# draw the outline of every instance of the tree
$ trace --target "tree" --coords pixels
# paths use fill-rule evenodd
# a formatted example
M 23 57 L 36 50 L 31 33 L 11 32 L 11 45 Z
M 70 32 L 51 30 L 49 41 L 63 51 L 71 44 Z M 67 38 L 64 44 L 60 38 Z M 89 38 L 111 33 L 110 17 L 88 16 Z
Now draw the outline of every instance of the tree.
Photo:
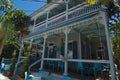
M 7 21 L 8 21 L 13 24 L 14 24 L 15 31 L 17 31 L 21 37 L 22 36 L 28 34 L 29 34 L 29 27 L 30 21 L 30 17 L 25 14 L 26 13 L 20 10 L 14 9 L 16 10 L 11 10 L 7 11 L 7 13 L 5 15 L 7 19 Z
M 12 55 L 12 60 L 10 64 L 10 70 L 9 70 L 12 74 L 14 72 L 16 60 L 16 54 L 17 56 L 16 51 L 15 49 Z
M 10 0 L 0 0 L 0 55 L 1 55 L 4 45 L 4 43 L 6 39 L 6 34 L 5 30 L 6 32 L 5 26 L 3 26 L 3 18 L 5 17 L 3 17 L 7 10 L 9 10 L 13 8 L 14 7 Z
M 4 15 L 6 12 L 7 11 L 14 8 L 14 6 L 11 0 L 0 0 L 0 15 Z
M 2 57 L 9 58 L 13 57 L 12 56 L 12 52 L 13 54 L 14 49 L 18 49 L 19 47 L 20 42 L 17 36 L 16 32 L 14 28 L 14 24 L 10 22 L 9 17 L 5 15 L 2 17 L 2 18 L 1 22 L 3 27 L 2 27 L 4 30 L 4 32 L 3 32 L 5 36 L 3 44 L 4 44 L 3 50 L 2 53 Z M 6 25 L 6 23 L 7 23 L 7 24 Z
M 4 32 L 4 30 L 0 24 L 0 56 L 4 45 L 5 36 L 6 36 Z
M 118 22 L 113 26 L 115 27 L 111 29 L 114 31 L 114 37 L 112 37 L 112 41 L 113 45 L 112 44 L 114 53 L 114 59 L 116 63 L 117 64 L 119 69 L 120 69 L 120 21 Z
M 24 78 L 25 75 L 24 74 L 27 70 L 28 72 L 28 68 L 30 64 L 30 57 L 31 49 L 33 49 L 29 46 L 25 46 L 24 48 L 24 52 L 25 56 L 24 61 L 22 67 L 20 71 L 18 71 L 18 75 L 23 78 Z
M 15 50 L 13 49 L 19 49 L 19 45 L 21 44 L 19 40 L 19 36 L 22 36 L 28 34 L 29 33 L 28 29 L 29 31 L 29 27 L 30 17 L 26 15 L 23 11 L 18 10 L 14 9 L 16 10 L 8 10 L 2 18 L 1 20 L 2 22 L 2 26 L 4 26 L 4 28 L 6 32 L 5 31 L 6 35 L 6 36 L 4 44 L 5 46 L 3 50 L 3 56 L 5 57 L 6 56 L 7 57 L 6 55 L 10 53 L 12 54 L 8 56 L 9 57 L 12 56 L 13 51 Z M 9 48 L 11 49 L 8 49 Z M 11 51 L 8 51 L 9 50 Z
M 109 19 L 108 24 L 109 22 L 109 27 L 113 27 L 113 26 L 116 22 L 120 20 L 120 13 L 119 15 L 120 11 L 119 9 L 120 7 L 119 7 L 115 4 L 119 4 L 120 2 L 120 0 L 119 0 L 115 2 L 115 0 L 86 0 L 86 2 L 92 5 L 96 3 L 99 3 L 102 4 L 107 7 L 107 14 Z M 97 1 L 98 1 L 99 2 L 97 2 Z

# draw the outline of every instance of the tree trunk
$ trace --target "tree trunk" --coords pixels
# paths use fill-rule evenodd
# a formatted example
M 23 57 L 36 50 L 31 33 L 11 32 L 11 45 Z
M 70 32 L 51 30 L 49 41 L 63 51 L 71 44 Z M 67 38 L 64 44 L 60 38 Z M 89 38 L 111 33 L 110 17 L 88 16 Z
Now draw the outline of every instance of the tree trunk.
M 3 48 L 3 45 L 1 45 L 0 52 L 0 56 L 1 56 Z

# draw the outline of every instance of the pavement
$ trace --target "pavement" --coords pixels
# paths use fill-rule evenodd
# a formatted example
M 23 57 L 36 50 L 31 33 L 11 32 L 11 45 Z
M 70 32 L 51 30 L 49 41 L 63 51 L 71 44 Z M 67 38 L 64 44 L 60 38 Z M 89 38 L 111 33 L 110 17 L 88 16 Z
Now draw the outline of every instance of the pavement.
M 0 80 L 11 80 L 9 78 L 5 76 L 1 73 L 0 74 Z

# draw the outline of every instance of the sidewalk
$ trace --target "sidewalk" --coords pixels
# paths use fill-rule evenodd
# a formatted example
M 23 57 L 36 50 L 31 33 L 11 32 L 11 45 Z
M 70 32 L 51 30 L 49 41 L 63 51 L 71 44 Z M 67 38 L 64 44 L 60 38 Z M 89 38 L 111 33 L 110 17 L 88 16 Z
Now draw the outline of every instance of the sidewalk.
M 1 73 L 0 74 L 0 80 L 11 80 L 9 78 L 5 76 Z

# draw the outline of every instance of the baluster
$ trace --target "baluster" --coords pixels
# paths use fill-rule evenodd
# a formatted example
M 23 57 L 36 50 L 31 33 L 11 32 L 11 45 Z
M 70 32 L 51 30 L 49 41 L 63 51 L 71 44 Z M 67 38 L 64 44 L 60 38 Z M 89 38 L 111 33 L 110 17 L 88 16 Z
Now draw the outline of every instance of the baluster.
M 89 10 L 87 6 L 86 8 L 86 12 L 89 13 Z
M 93 5 L 92 7 L 91 5 L 92 10 L 91 11 L 95 10 L 94 9 Z
M 81 10 L 79 10 L 80 16 L 81 14 Z
M 86 7 L 84 7 L 84 14 L 86 14 Z
M 94 6 L 94 10 L 96 10 L 96 5 L 92 5 Z
M 77 11 L 77 16 L 79 16 L 79 11 L 77 9 L 76 13 Z
M 88 12 L 90 12 L 91 11 L 91 7 L 88 6 Z

